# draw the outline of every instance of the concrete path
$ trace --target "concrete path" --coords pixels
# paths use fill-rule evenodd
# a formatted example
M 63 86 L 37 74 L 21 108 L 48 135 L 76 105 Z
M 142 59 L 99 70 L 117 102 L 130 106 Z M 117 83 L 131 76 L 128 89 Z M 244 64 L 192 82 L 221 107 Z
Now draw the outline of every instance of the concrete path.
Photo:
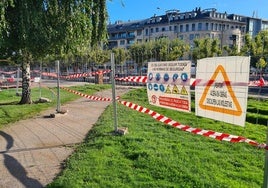
M 0 131 L 0 188 L 21 188 L 25 187 L 30 188 L 36 188 L 43 187 L 50 183 L 60 171 L 65 159 L 73 152 L 73 145 L 81 143 L 91 128 L 96 122 L 105 109 L 111 102 L 92 101 L 85 98 L 80 98 L 80 99 L 62 106 L 62 109 L 68 109 L 67 113 L 63 115 L 58 115 L 54 118 L 47 118 L 51 113 L 55 113 L 55 109 L 51 109 L 44 112 L 40 115 L 34 118 L 20 121 Z M 107 90 L 93 96 L 108 97 L 112 97 L 112 93 L 111 90 Z M 116 89 L 116 95 L 121 95 L 129 90 L 123 87 Z

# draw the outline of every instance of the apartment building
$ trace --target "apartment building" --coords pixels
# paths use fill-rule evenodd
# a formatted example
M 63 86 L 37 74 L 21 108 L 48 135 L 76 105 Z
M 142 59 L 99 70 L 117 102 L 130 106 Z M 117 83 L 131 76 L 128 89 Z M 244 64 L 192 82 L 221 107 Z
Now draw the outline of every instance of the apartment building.
M 165 15 L 156 15 L 142 20 L 125 22 L 119 21 L 108 25 L 109 43 L 109 48 L 127 48 L 137 42 L 147 42 L 151 40 L 156 40 L 160 38 L 165 37 L 172 39 L 178 38 L 193 46 L 194 39 L 199 38 L 206 38 L 206 37 L 219 40 L 221 46 L 237 46 L 239 51 L 243 43 L 243 36 L 247 33 L 254 37 L 260 30 L 268 29 L 268 20 L 264 20 L 257 18 L 244 16 L 233 14 L 227 14 L 227 12 L 221 13 L 214 8 L 207 9 L 195 8 L 194 10 L 187 12 L 181 12 L 175 9 L 166 11 Z

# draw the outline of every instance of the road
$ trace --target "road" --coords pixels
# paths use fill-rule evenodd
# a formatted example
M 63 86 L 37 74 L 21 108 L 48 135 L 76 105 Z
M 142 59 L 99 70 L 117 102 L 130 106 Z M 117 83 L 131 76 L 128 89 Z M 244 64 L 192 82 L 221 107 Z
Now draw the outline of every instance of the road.
M 250 94 L 253 95 L 259 95 L 268 97 L 268 86 L 264 86 L 266 87 L 249 87 L 248 92 L 249 96 Z

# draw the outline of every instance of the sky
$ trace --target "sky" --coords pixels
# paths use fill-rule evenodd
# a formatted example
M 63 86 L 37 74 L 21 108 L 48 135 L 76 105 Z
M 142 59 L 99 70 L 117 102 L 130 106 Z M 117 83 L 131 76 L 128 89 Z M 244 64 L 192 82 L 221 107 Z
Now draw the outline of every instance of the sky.
M 185 12 L 193 10 L 197 7 L 201 7 L 201 9 L 216 8 L 218 12 L 230 14 L 236 14 L 244 16 L 256 17 L 268 20 L 268 0 L 106 0 L 107 7 L 109 19 L 109 22 L 112 23 L 119 20 L 124 21 L 131 21 L 140 20 L 152 17 L 154 15 L 161 15 L 165 14 L 165 11 L 175 9 L 179 10 L 181 12 Z

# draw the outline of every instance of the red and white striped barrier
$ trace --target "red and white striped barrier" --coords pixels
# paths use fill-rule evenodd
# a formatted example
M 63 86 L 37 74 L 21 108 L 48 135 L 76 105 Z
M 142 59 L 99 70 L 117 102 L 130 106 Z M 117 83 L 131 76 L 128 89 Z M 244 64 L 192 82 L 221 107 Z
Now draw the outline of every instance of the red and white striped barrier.
M 129 82 L 145 83 L 147 83 L 147 76 L 130 76 L 126 77 L 120 78 L 115 78 L 115 80 Z
M 42 72 L 41 74 L 44 76 L 52 77 L 56 78 L 57 76 L 57 74 L 56 73 Z
M 247 86 L 245 85 L 252 86 L 268 86 L 268 82 L 261 78 L 260 80 L 252 81 L 248 82 L 250 83 L 236 82 L 225 82 L 226 85 L 239 86 Z M 115 78 L 115 80 L 129 82 L 146 83 L 147 83 L 147 76 L 127 76 L 129 77 Z M 190 81 L 190 86 L 196 87 L 194 86 L 201 85 L 206 86 L 208 83 L 212 81 L 213 80 L 208 80 L 197 79 L 191 78 Z
M 76 91 L 63 87 L 60 88 L 63 89 L 69 92 L 73 93 L 82 97 L 84 97 L 91 100 L 102 101 L 112 101 L 112 100 L 111 98 L 103 97 L 98 97 L 85 94 L 84 94 L 80 92 Z M 117 100 L 120 98 L 118 97 L 115 99 Z
M 0 71 L 1 74 L 5 74 L 10 75 L 14 74 L 18 71 L 9 71 L 11 72 Z
M 166 124 L 174 127 L 187 132 L 208 137 L 218 140 L 222 141 L 226 141 L 234 143 L 247 143 L 253 146 L 255 146 L 261 148 L 268 149 L 268 147 L 264 144 L 259 144 L 258 142 L 239 136 L 232 135 L 225 133 L 215 132 L 210 130 L 206 130 L 198 128 L 194 128 L 187 125 L 180 124 L 180 123 L 173 120 L 165 116 L 151 110 L 130 102 L 124 101 L 118 101 L 122 104 L 132 109 L 149 115 L 155 119 Z
M 90 72 L 86 73 L 78 73 L 65 76 L 60 76 L 60 78 L 65 79 L 74 79 L 83 77 L 92 76 L 103 74 L 105 74 L 111 72 L 111 70 L 105 70 L 103 71 Z M 44 76 L 53 77 L 53 78 L 57 78 L 57 73 L 42 72 L 41 74 Z M 37 73 L 41 71 L 33 71 Z
M 71 75 L 66 76 L 62 76 L 62 78 L 68 79 L 79 78 L 83 77 L 92 76 L 104 74 L 111 72 L 111 70 L 104 70 L 102 71 L 91 72 L 85 73 L 79 73 Z
M 139 112 L 144 113 L 149 115 L 156 120 L 171 126 L 190 133 L 212 138 L 217 140 L 230 142 L 235 143 L 246 143 L 256 147 L 261 148 L 268 150 L 268 146 L 264 143 L 261 144 L 257 142 L 247 138 L 240 136 L 232 135 L 225 133 L 216 132 L 211 130 L 207 130 L 198 128 L 194 128 L 190 126 L 181 124 L 180 123 L 169 118 L 156 112 L 149 109 L 130 102 L 124 101 L 118 101 L 118 102 L 123 105 Z M 113 99 L 108 98 L 104 98 L 92 96 L 75 91 L 67 88 L 61 87 L 63 89 L 70 92 L 81 96 L 92 100 L 105 101 L 110 101 Z M 117 97 L 117 101 L 120 98 L 118 97 Z

